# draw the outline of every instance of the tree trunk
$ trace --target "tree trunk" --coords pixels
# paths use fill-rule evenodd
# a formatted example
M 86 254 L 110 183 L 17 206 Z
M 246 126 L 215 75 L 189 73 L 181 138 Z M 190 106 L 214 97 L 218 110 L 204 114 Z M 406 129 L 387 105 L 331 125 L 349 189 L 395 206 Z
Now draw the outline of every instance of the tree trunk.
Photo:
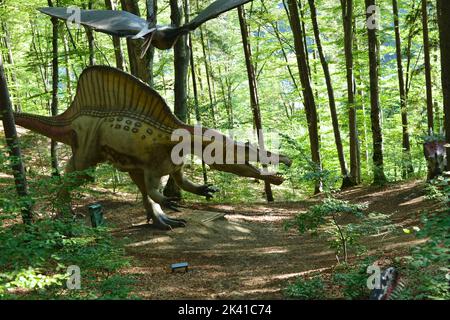
M 430 53 L 429 37 L 428 26 L 428 15 L 427 8 L 428 0 L 422 0 L 422 16 L 423 38 L 424 55 L 425 69 L 426 87 L 427 103 L 427 118 L 428 128 L 427 133 L 431 135 L 434 131 L 434 120 L 433 107 L 432 84 L 431 70 Z
M 116 63 L 116 67 L 121 70 L 124 70 L 124 60 L 122 48 L 120 38 L 117 36 L 112 36 L 112 39 L 115 57 Z M 105 6 L 107 10 L 116 10 L 116 7 L 114 3 L 114 6 L 112 0 L 105 0 Z
M 249 35 L 248 27 L 246 22 L 245 13 L 243 6 L 239 6 L 238 9 L 238 13 L 241 33 L 244 51 L 247 73 L 249 85 L 250 99 L 253 116 L 254 124 L 256 128 L 259 145 L 260 150 L 265 150 L 264 137 L 262 129 L 262 123 L 260 111 L 259 101 L 255 71 L 252 61 L 252 57 L 251 46 L 248 39 Z M 265 181 L 265 190 L 266 198 L 269 203 L 274 201 L 272 190 L 269 182 Z
M 400 99 L 401 112 L 402 126 L 402 146 L 403 150 L 402 173 L 402 178 L 405 179 L 414 173 L 410 149 L 410 143 L 408 127 L 407 101 L 402 58 L 401 39 L 399 25 L 399 20 L 398 5 L 397 0 L 393 0 L 393 8 L 394 22 L 396 45 L 396 50 L 398 74 L 399 83 Z
M 441 68 L 442 86 L 444 101 L 444 123 L 446 134 L 446 138 L 447 144 L 450 140 L 450 60 L 447 58 L 450 57 L 450 1 L 446 0 L 437 0 L 438 16 L 440 39 L 441 63 Z M 447 170 L 450 170 L 450 148 L 446 148 L 447 152 Z
M 200 36 L 202 48 L 203 59 L 204 63 L 208 89 L 208 94 L 210 105 L 211 118 L 214 129 L 217 125 L 215 117 L 216 112 L 215 111 L 215 106 L 213 100 L 213 96 L 212 91 L 210 67 L 206 52 L 206 48 L 203 31 L 201 27 L 199 27 L 200 31 Z
M 373 183 L 376 185 L 384 185 L 387 181 L 384 173 L 383 152 L 383 141 L 382 130 L 380 120 L 379 86 L 379 72 L 380 54 L 376 28 L 370 27 L 368 29 L 369 64 L 370 70 L 370 90 L 371 112 L 371 119 L 373 142 L 373 165 L 374 179 Z M 375 0 L 365 0 L 366 7 L 375 6 Z M 367 13 L 367 20 L 371 19 L 372 13 Z
M 66 79 L 67 93 L 69 101 L 72 101 L 73 96 L 72 92 L 72 88 L 70 72 L 71 66 L 70 68 L 69 52 L 67 36 L 64 36 L 63 38 L 64 50 L 65 70 L 66 75 Z
M 153 62 L 149 60 L 149 56 L 147 53 L 142 60 L 140 57 L 141 55 L 141 47 L 144 40 L 134 40 L 127 37 L 127 48 L 129 59 L 130 69 L 130 73 L 135 76 L 139 78 L 143 81 L 149 84 L 153 84 L 153 78 L 150 66 Z M 121 0 L 122 10 L 130 12 L 140 17 L 140 12 L 138 2 L 138 0 Z
M 58 51 L 58 44 L 59 22 L 58 18 L 51 17 L 52 27 L 52 89 L 51 112 L 52 117 L 58 115 L 58 96 L 59 74 Z M 55 140 L 51 140 L 50 150 L 51 158 L 52 176 L 60 176 L 58 162 L 58 145 Z M 49 7 L 53 7 L 53 4 L 51 0 L 48 0 Z
M 185 35 L 179 37 L 174 47 L 174 59 L 175 81 L 175 90 L 174 113 L 181 121 L 186 122 L 187 118 L 187 79 L 189 63 L 189 49 L 187 45 L 187 36 Z M 171 21 L 173 26 L 181 26 L 183 18 L 182 12 L 182 8 L 178 6 L 178 0 L 170 0 L 171 16 Z M 172 178 L 169 179 L 164 189 L 164 195 L 171 197 L 177 197 L 181 198 L 181 191 Z M 186 17 L 189 11 L 188 0 L 185 0 L 184 7 Z
M 295 0 L 288 0 L 290 23 L 294 38 L 295 48 L 301 83 L 303 89 L 303 93 L 305 109 L 308 125 L 311 152 L 312 156 L 312 160 L 315 166 L 313 170 L 318 172 L 322 171 L 319 147 L 319 138 L 318 129 L 317 112 L 313 92 L 311 86 L 310 79 L 308 75 L 308 67 L 306 58 L 305 45 L 303 41 L 303 33 L 301 26 L 297 4 Z M 321 192 L 322 185 L 320 180 L 315 184 L 315 193 Z
M 193 51 L 192 40 L 190 35 L 188 35 L 189 39 L 190 55 L 190 65 L 191 69 L 192 85 L 194 97 L 194 110 L 196 121 L 196 125 L 201 125 L 201 117 L 199 109 L 198 91 L 197 86 L 197 82 L 195 70 L 194 57 Z M 202 170 L 204 183 L 205 185 L 208 183 L 207 174 L 205 163 L 202 158 Z
M 12 52 L 11 43 L 11 41 L 6 23 L 2 23 L 2 28 L 4 33 L 4 37 L 5 47 L 7 50 L 7 59 L 10 66 L 11 72 L 10 74 L 13 86 L 14 86 L 14 95 L 15 99 L 14 108 L 16 112 L 21 112 L 21 101 L 19 92 L 18 87 L 18 83 L 14 67 L 14 60 Z
M 91 66 L 95 65 L 95 49 L 94 36 L 92 28 L 86 27 L 85 26 L 85 30 L 88 44 L 89 60 L 88 65 Z M 92 11 L 93 4 L 92 0 L 88 0 L 88 9 Z M 50 0 L 49 1 L 49 6 L 50 4 Z
M 156 27 L 157 21 L 157 0 L 146 0 L 147 12 L 147 20 L 149 23 L 149 28 Z M 153 67 L 154 63 L 155 49 L 153 45 L 150 45 L 150 46 L 147 51 L 146 56 L 147 57 L 148 69 L 150 74 L 149 79 L 149 85 L 153 87 L 154 86 Z
M 11 166 L 15 181 L 16 190 L 19 197 L 23 202 L 21 205 L 21 210 L 23 222 L 27 224 L 31 223 L 33 219 L 32 211 L 31 210 L 32 204 L 28 197 L 28 191 L 25 171 L 24 168 L 15 125 L 13 111 L 6 80 L 3 64 L 2 56 L 0 54 L 0 116 L 3 122 L 3 126 L 7 145 L 9 149 L 9 153 L 11 158 Z
M 346 65 L 347 93 L 349 132 L 350 158 L 350 176 L 351 184 L 355 185 L 359 184 L 361 180 L 359 172 L 360 172 L 360 165 L 358 151 L 358 142 L 357 121 L 355 103 L 355 83 L 353 67 L 353 0 L 341 0 L 342 11 L 344 32 L 344 46 Z
M 340 131 L 338 118 L 336 109 L 336 105 L 333 86 L 332 87 L 331 77 L 328 64 L 324 54 L 320 37 L 320 33 L 317 20 L 317 13 L 315 4 L 315 0 L 308 0 L 310 8 L 313 27 L 314 35 L 319 56 L 324 73 L 329 101 L 329 104 L 332 121 L 333 129 L 335 140 L 341 171 L 343 178 L 342 184 L 342 188 L 348 187 L 352 185 L 351 181 L 349 177 L 343 149 Z
M 308 74 L 311 79 L 311 72 L 310 67 L 309 54 L 307 46 L 306 28 L 305 25 L 304 9 L 301 0 L 297 0 L 298 8 L 300 17 L 301 27 L 303 39 L 305 55 L 306 60 L 306 64 L 308 68 Z

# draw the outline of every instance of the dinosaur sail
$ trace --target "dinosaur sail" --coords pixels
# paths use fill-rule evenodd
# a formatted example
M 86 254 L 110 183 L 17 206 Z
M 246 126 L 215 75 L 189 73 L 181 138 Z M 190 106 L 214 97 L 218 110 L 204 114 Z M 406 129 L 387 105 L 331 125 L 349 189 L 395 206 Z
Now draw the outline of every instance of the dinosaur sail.
M 118 69 L 105 66 L 93 66 L 84 70 L 79 79 L 76 95 L 69 109 L 60 116 L 65 120 L 70 120 L 82 114 L 98 117 L 105 117 L 118 115 L 125 116 L 130 115 L 150 124 L 163 131 L 170 133 L 175 129 L 185 125 L 174 115 L 165 101 L 159 94 L 146 84 L 137 78 Z

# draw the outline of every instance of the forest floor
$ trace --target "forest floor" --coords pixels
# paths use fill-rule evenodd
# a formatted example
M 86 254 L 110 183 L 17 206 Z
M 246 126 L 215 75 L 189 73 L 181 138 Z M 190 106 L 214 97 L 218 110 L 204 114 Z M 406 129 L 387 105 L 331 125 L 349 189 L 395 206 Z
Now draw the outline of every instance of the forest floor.
M 113 231 L 113 235 L 119 239 L 126 239 L 125 252 L 131 259 L 131 266 L 117 272 L 138 278 L 132 293 L 144 299 L 276 299 L 285 298 L 283 290 L 298 277 L 315 273 L 330 274 L 336 265 L 336 256 L 323 239 L 306 235 L 300 235 L 296 229 L 285 230 L 285 223 L 311 206 L 320 202 L 321 197 L 314 197 L 307 200 L 294 202 L 221 204 L 213 203 L 185 203 L 181 213 L 168 213 L 174 217 L 187 219 L 187 226 L 169 231 L 160 231 L 147 224 L 142 202 L 137 194 L 126 192 L 117 192 L 96 186 L 90 192 L 77 201 L 77 212 L 86 214 L 88 224 L 88 205 L 94 202 L 102 203 L 107 224 Z M 367 212 L 378 212 L 392 215 L 391 219 L 398 229 L 419 225 L 420 213 L 438 208 L 441 204 L 425 198 L 424 181 L 409 181 L 381 187 L 357 187 L 338 193 L 337 197 L 355 204 L 364 204 L 368 206 Z M 386 236 L 368 237 L 362 241 L 369 248 L 369 253 L 390 259 L 407 255 L 410 247 L 419 243 L 415 235 L 398 232 Z M 29 165 L 36 169 L 43 168 L 42 157 L 36 157 L 36 135 L 27 136 L 26 130 L 19 129 L 19 133 L 23 141 L 29 140 L 35 142 L 24 148 L 24 154 L 29 157 Z M 189 262 L 189 272 L 171 272 L 170 265 L 179 262 Z M 11 183 L 9 176 L 3 174 L 4 183 Z M 42 148 L 47 149 L 45 137 L 42 142 Z
M 119 238 L 128 238 L 126 252 L 132 259 L 132 266 L 120 272 L 139 277 L 133 293 L 145 299 L 279 299 L 284 297 L 282 290 L 299 276 L 318 272 L 330 274 L 336 263 L 335 253 L 319 238 L 299 234 L 295 229 L 285 230 L 284 223 L 320 200 L 316 197 L 306 201 L 268 204 L 264 203 L 249 203 L 222 205 L 218 204 L 189 204 L 179 213 L 171 213 L 172 217 L 183 218 L 188 221 L 186 228 L 178 228 L 168 232 L 156 230 L 146 223 L 142 203 L 134 201 L 123 201 L 123 194 L 115 198 L 95 199 L 103 204 L 108 225 L 114 225 L 113 234 Z M 368 211 L 392 214 L 391 219 L 401 231 L 405 227 L 418 225 L 421 212 L 436 208 L 440 205 L 425 198 L 424 182 L 412 181 L 380 188 L 370 187 L 357 187 L 340 193 L 337 197 L 355 203 L 368 205 Z M 387 259 L 407 255 L 410 247 L 420 242 L 414 236 L 400 232 L 384 237 L 371 237 L 362 241 L 369 251 Z M 170 265 L 179 262 L 189 262 L 189 272 L 171 272 Z M 87 211 L 83 205 L 78 211 Z M 212 217 L 220 218 L 207 222 Z

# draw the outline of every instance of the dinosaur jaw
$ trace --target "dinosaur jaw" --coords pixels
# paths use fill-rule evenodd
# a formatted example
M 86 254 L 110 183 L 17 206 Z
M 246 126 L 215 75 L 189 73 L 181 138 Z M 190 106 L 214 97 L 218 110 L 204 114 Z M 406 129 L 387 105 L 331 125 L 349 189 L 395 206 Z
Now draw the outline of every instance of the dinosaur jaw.
M 272 172 L 264 172 L 249 163 L 244 164 L 211 164 L 210 167 L 216 170 L 232 173 L 238 175 L 238 176 L 249 177 L 261 180 L 267 181 L 271 184 L 278 185 L 282 184 L 284 182 L 284 178 L 280 175 Z

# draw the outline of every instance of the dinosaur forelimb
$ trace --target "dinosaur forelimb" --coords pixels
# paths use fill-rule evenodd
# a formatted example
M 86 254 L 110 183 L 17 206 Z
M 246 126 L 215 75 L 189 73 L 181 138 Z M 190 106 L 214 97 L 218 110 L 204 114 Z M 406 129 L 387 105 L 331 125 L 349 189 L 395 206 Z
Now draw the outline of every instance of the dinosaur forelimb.
M 184 176 L 182 169 L 180 167 L 180 169 L 173 173 L 171 175 L 174 180 L 179 187 L 184 190 L 188 192 L 202 196 L 204 196 L 208 199 L 212 198 L 214 193 L 218 191 L 219 191 L 219 189 L 210 184 L 204 185 L 195 184 Z

